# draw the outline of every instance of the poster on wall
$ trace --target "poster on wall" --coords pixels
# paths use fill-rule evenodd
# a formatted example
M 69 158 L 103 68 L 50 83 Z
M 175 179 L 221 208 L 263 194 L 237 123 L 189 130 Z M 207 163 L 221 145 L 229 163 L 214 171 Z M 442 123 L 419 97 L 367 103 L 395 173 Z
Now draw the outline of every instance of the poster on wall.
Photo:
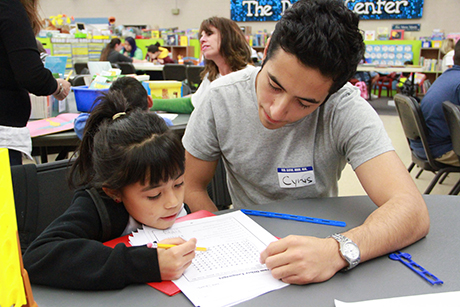
M 344 0 L 349 9 L 360 15 L 360 19 L 366 20 L 377 19 L 418 19 L 422 18 L 423 6 L 424 0 Z M 278 21 L 286 9 L 299 0 L 230 0 L 231 19 L 238 22 L 259 21 Z

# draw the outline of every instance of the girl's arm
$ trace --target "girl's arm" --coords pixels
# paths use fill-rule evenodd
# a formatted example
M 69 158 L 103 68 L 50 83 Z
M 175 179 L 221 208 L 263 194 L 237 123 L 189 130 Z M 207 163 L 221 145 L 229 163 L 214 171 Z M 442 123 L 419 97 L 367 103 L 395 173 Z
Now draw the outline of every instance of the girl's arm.
M 102 244 L 102 225 L 97 209 L 89 195 L 86 191 L 77 191 L 72 205 L 62 216 L 57 219 L 32 243 L 23 256 L 24 265 L 28 272 L 32 283 L 62 288 L 88 290 L 120 289 L 130 284 L 161 281 L 160 273 L 156 249 L 150 249 L 146 247 L 127 247 L 123 244 L 119 244 L 113 249 Z M 111 239 L 120 236 L 128 222 L 128 214 L 122 205 L 110 200 L 107 206 L 112 233 Z

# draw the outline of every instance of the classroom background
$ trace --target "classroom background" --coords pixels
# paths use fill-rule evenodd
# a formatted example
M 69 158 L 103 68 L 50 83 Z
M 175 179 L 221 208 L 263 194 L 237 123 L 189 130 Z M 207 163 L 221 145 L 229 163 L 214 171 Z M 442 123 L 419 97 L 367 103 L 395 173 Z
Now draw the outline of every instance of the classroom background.
M 198 28 L 202 20 L 213 16 L 217 16 L 230 18 L 230 6 L 231 0 L 157 0 L 153 1 L 135 0 L 99 0 L 95 1 L 89 0 L 41 0 L 42 17 L 53 16 L 59 14 L 65 14 L 77 17 L 105 17 L 114 16 L 116 20 L 115 25 L 127 24 L 131 25 L 146 24 L 154 28 L 161 28 L 178 27 L 179 29 Z M 421 19 L 401 20 L 392 19 L 386 20 L 362 20 L 359 27 L 363 30 L 375 30 L 379 27 L 387 27 L 391 29 L 392 24 L 421 24 L 420 31 L 416 32 L 406 32 L 405 35 L 410 34 L 417 39 L 421 36 L 431 36 L 433 29 L 442 29 L 445 33 L 460 32 L 457 21 L 460 10 L 460 0 L 424 0 L 423 9 L 423 15 Z M 237 22 L 242 26 L 251 26 L 253 34 L 265 30 L 269 33 L 274 30 L 276 22 L 265 21 L 267 22 Z M 178 8 L 179 15 L 173 15 L 172 10 Z

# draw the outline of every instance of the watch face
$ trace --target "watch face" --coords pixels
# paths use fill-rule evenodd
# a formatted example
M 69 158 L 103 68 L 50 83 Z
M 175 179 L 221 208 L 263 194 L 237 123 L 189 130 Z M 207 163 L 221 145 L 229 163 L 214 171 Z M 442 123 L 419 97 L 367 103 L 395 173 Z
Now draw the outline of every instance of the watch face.
M 342 254 L 351 260 L 355 260 L 359 258 L 359 250 L 357 246 L 355 244 L 348 242 L 349 243 L 345 243 L 342 248 Z

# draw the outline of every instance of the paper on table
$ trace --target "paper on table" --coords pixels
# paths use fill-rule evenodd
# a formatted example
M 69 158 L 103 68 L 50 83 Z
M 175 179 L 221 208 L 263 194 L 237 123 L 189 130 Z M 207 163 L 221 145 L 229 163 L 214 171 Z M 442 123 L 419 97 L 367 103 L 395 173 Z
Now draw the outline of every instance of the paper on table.
M 187 268 L 182 277 L 174 282 L 195 306 L 230 306 L 274 290 L 282 288 L 288 285 L 272 277 L 271 272 L 263 265 L 259 261 L 260 252 L 264 250 L 269 243 L 277 239 L 240 211 L 237 211 L 222 215 L 178 223 L 166 230 L 161 230 L 145 227 L 142 232 L 134 233 L 130 241 L 133 246 L 174 237 L 181 237 L 187 240 L 191 238 L 197 238 L 199 246 L 208 247 L 208 252 L 197 252 L 191 266 Z
M 165 118 L 167 118 L 171 120 L 171 121 L 175 119 L 178 115 L 179 114 L 173 113 L 157 113 L 160 117 Z
M 170 296 L 174 295 L 181 292 L 179 288 L 171 281 L 163 281 L 161 282 L 154 282 L 146 283 L 150 286 Z M 181 222 L 189 220 L 197 219 L 205 217 L 214 216 L 214 214 L 208 211 L 204 210 L 200 210 L 177 219 L 176 222 Z M 122 243 L 129 247 L 133 245 L 129 241 L 132 235 L 125 235 L 125 236 L 108 241 L 103 244 L 105 245 L 114 248 L 117 244 Z
M 357 302 L 350 302 L 348 303 L 337 300 L 335 300 L 335 307 L 385 307 L 389 306 L 396 307 L 413 307 L 432 306 L 455 307 L 459 307 L 460 297 L 460 291 L 456 291 L 454 292 L 449 292 L 428 294 L 412 296 L 400 297 L 372 300 Z

